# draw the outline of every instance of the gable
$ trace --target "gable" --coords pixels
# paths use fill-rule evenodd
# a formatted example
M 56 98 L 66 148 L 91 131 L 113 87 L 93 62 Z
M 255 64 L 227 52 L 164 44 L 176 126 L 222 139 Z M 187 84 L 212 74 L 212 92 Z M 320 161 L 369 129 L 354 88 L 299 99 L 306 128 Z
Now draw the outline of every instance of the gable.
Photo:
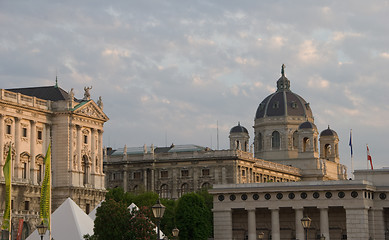
M 108 121 L 108 118 L 105 113 L 101 110 L 93 100 L 88 100 L 90 101 L 84 101 L 74 107 L 72 111 L 73 111 L 73 113 L 89 117 L 105 121 Z

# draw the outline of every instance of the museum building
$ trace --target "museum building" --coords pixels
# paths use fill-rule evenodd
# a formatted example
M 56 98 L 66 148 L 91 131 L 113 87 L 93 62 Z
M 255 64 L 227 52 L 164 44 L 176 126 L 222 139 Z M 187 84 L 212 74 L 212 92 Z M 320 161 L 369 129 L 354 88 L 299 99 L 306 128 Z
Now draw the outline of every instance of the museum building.
M 13 235 L 15 236 L 21 219 L 23 222 L 23 231 L 22 240 L 30 234 L 39 222 L 40 187 L 44 177 L 44 168 L 43 161 L 50 143 L 51 143 L 52 179 L 52 212 L 69 196 L 87 213 L 96 207 L 104 198 L 106 190 L 103 169 L 103 127 L 108 118 L 103 111 L 103 104 L 100 96 L 97 103 L 90 98 L 89 87 L 84 88 L 84 99 L 75 99 L 73 89 L 67 93 L 57 85 L 53 86 L 9 89 L 0 89 L 0 169 L 2 169 L 10 147 L 12 156 L 12 221 Z M 0 171 L 0 216 L 1 220 L 5 205 L 4 198 L 5 192 L 3 171 Z
M 255 115 L 254 126 L 255 137 L 254 142 L 254 153 L 255 158 L 294 167 L 300 170 L 301 181 L 291 182 L 258 183 L 240 184 L 215 184 L 210 192 L 214 197 L 213 215 L 214 219 L 214 236 L 216 240 L 248 239 L 253 240 L 260 238 L 276 240 L 285 239 L 319 239 L 350 239 L 354 240 L 383 239 L 388 239 L 389 223 L 389 202 L 387 198 L 389 187 L 387 180 L 389 176 L 389 169 L 371 170 L 359 170 L 354 172 L 355 180 L 347 180 L 346 167 L 340 163 L 338 148 L 339 139 L 337 133 L 329 127 L 319 134 L 315 125 L 310 105 L 302 98 L 290 90 L 290 81 L 286 78 L 283 65 L 281 75 L 277 83 L 277 91 L 265 98 L 259 105 Z M 309 228 L 304 229 L 301 220 L 306 216 L 312 220 Z

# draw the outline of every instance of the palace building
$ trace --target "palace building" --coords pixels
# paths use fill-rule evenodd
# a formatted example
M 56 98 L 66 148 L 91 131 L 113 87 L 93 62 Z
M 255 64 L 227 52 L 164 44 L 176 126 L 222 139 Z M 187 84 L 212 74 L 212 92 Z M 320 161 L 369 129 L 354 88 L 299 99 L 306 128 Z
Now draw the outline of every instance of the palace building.
M 23 236 L 27 237 L 39 222 L 39 212 L 40 190 L 44 175 L 43 161 L 49 144 L 51 144 L 52 178 L 52 212 L 67 198 L 71 197 L 82 209 L 88 213 L 104 199 L 105 193 L 105 176 L 103 172 L 103 127 L 108 118 L 103 111 L 103 103 L 100 97 L 97 103 L 90 98 L 90 87 L 84 88 L 85 93 L 83 99 L 75 99 L 73 89 L 67 92 L 56 85 L 55 86 L 9 89 L 0 89 L 0 168 L 2 169 L 11 145 L 13 170 L 12 183 L 12 225 L 14 235 L 16 233 L 20 219 L 23 219 Z M 3 171 L 0 171 L 0 196 L 4 196 L 5 192 Z M 3 197 L 0 201 L 0 217 L 2 217 L 5 205 Z

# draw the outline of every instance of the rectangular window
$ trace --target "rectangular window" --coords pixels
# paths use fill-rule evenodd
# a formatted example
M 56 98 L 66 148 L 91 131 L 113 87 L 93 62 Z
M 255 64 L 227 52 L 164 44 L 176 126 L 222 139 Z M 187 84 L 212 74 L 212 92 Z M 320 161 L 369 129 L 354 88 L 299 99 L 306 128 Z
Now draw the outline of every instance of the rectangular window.
M 23 137 L 27 137 L 27 128 L 23 128 L 22 131 Z
M 23 164 L 22 174 L 22 178 L 25 179 L 27 178 L 27 164 L 25 161 Z
M 162 170 L 161 173 L 161 178 L 168 178 L 168 171 L 166 170 Z
M 89 214 L 90 210 L 90 204 L 86 204 L 86 214 Z
M 38 169 L 37 178 L 38 183 L 42 182 L 41 181 L 42 175 L 42 165 L 38 165 Z
M 38 140 L 42 140 L 42 132 L 43 131 L 39 130 L 37 132 L 37 138 Z
M 202 176 L 209 176 L 210 174 L 210 173 L 209 169 L 202 169 Z
M 188 177 L 189 175 L 189 170 L 185 169 L 183 170 L 181 170 L 181 176 L 184 177 Z
M 134 178 L 135 179 L 139 179 L 137 180 L 141 179 L 141 172 L 134 172 L 134 176 L 133 174 Z
M 242 175 L 244 178 L 245 174 L 245 170 L 242 170 Z
M 25 201 L 24 208 L 24 210 L 28 211 L 29 209 L 29 201 Z
M 11 134 L 11 125 L 7 125 L 7 134 Z
M 84 144 L 88 144 L 88 136 L 86 135 L 84 135 Z

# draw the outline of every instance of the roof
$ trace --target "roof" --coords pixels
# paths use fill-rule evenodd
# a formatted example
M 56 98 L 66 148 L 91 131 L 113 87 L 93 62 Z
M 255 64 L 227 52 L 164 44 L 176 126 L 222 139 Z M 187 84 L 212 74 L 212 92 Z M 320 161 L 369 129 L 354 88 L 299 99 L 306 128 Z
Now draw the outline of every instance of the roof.
M 285 77 L 284 72 L 284 64 L 282 70 L 282 76 L 278 79 L 277 84 L 277 91 L 274 93 L 266 97 L 258 106 L 255 118 L 256 119 L 277 116 L 301 116 L 309 118 L 312 118 L 313 116 L 311 109 L 309 105 L 302 97 L 297 94 L 293 93 L 290 89 L 290 81 Z
M 173 144 L 169 147 L 155 147 L 154 149 L 154 153 L 163 153 L 184 152 L 193 152 L 202 151 L 206 149 L 205 147 L 200 146 L 192 144 L 176 145 Z M 128 155 L 139 155 L 144 153 L 144 147 L 128 147 L 126 153 Z M 108 155 L 115 156 L 119 156 L 124 154 L 124 148 L 119 148 L 116 150 L 112 150 L 112 152 Z M 147 152 L 151 152 L 151 146 L 147 146 Z
M 83 236 L 87 234 L 93 235 L 94 222 L 71 198 L 67 198 L 54 212 L 51 216 L 52 234 L 52 238 L 56 240 L 66 240 L 70 239 L 75 240 L 84 240 Z M 26 240 L 35 240 L 40 238 L 36 229 Z M 47 230 L 44 240 L 49 240 L 49 234 Z
M 240 122 L 238 122 L 238 125 L 233 127 L 232 129 L 231 127 L 230 134 L 233 133 L 247 133 L 248 135 L 248 130 L 244 127 L 240 125 Z
M 337 133 L 328 126 L 328 128 L 324 130 L 320 133 L 320 137 L 325 136 L 333 136 L 338 137 Z
M 308 121 L 305 122 L 301 124 L 300 123 L 299 129 L 317 129 L 317 128 L 315 124 Z
M 55 101 L 67 100 L 69 96 L 69 95 L 66 91 L 59 87 L 53 86 L 45 86 L 41 87 L 37 87 L 23 88 L 5 89 L 16 93 L 19 93 L 33 97 L 35 97 L 46 100 Z

